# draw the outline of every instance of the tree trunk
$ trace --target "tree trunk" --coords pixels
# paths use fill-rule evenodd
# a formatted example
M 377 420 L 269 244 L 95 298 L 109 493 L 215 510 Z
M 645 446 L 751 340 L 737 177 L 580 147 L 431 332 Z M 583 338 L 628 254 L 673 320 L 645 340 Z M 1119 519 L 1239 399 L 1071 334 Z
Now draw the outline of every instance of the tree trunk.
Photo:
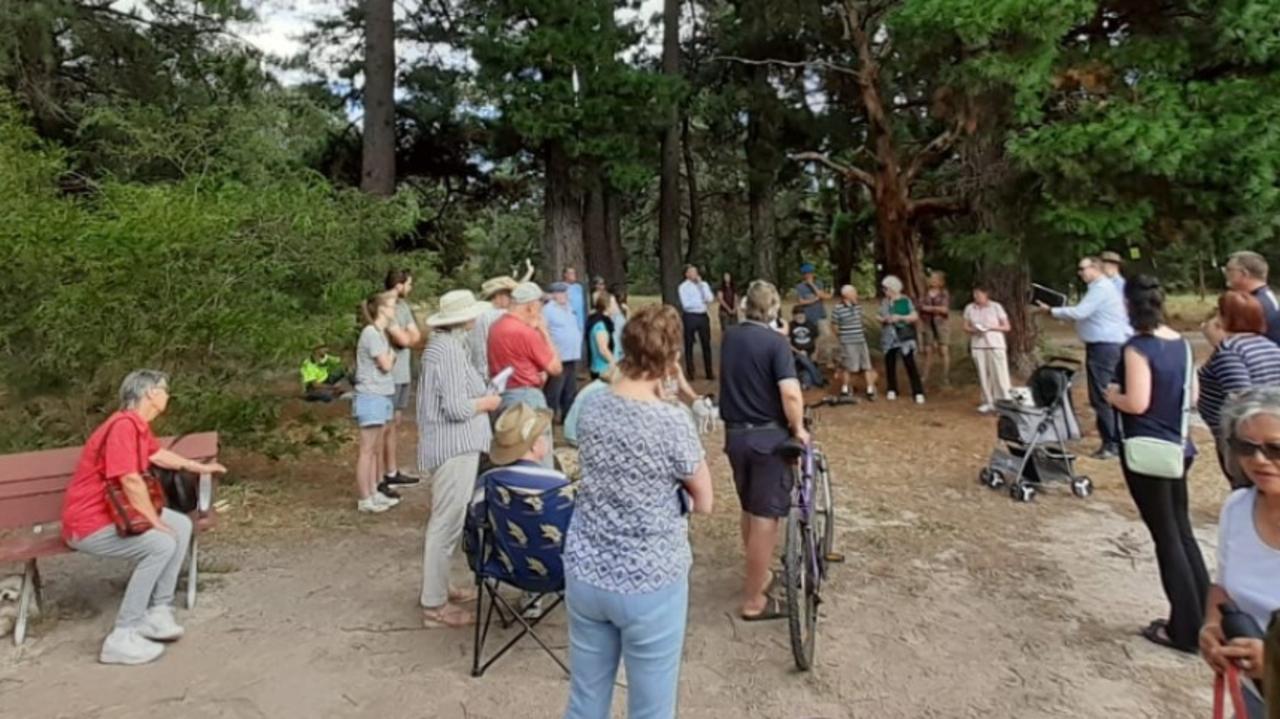
M 587 273 L 592 278 L 598 276 L 604 278 L 608 286 L 612 287 L 619 283 L 626 283 L 620 230 L 621 210 L 616 191 L 611 187 L 601 168 L 597 167 L 591 170 L 585 195 L 583 231 Z
M 702 225 L 701 203 L 698 193 L 698 183 L 695 158 L 692 147 L 690 124 L 687 115 L 682 121 L 682 137 L 681 144 L 685 168 L 686 184 L 686 190 L 688 195 L 689 219 L 687 230 L 687 237 L 688 241 L 685 258 L 686 264 L 695 264 L 701 251 Z
M 854 220 L 854 204 L 853 193 L 858 190 L 855 186 L 841 179 L 837 193 L 838 199 L 835 212 L 830 225 L 830 261 L 835 270 L 834 281 L 837 291 L 840 286 L 852 283 L 854 270 L 858 261 L 858 245 Z
M 751 69 L 751 99 L 749 103 L 746 148 L 748 171 L 748 192 L 750 236 L 754 252 L 754 269 L 757 278 L 777 282 L 776 233 L 773 202 L 779 154 L 776 144 L 778 127 L 776 92 L 769 82 L 768 67 L 756 66 Z
M 917 301 L 924 293 L 923 263 L 918 238 L 912 225 L 905 193 L 898 189 L 896 178 L 888 178 L 882 173 L 875 193 L 877 238 L 883 245 L 884 257 L 884 275 L 896 275 L 903 283 L 903 293 Z
M 365 56 L 363 100 L 364 110 L 361 190 L 371 194 L 387 197 L 394 194 L 396 178 L 395 155 L 396 145 L 394 88 L 395 84 L 394 5 L 392 0 L 365 0 Z
M 541 276 L 549 281 L 558 280 L 564 268 L 572 267 L 585 273 L 583 233 L 583 199 L 581 190 L 573 177 L 571 160 L 561 144 L 549 141 L 545 149 L 544 231 Z
M 679 177 L 680 145 L 679 108 L 673 104 L 667 115 L 661 150 L 660 208 L 658 233 L 660 278 L 663 301 L 669 304 L 678 304 L 678 287 L 681 275 L 680 260 L 680 196 Z M 664 75 L 675 79 L 680 73 L 679 19 L 680 21 L 680 0 L 664 0 L 664 32 L 662 66 Z

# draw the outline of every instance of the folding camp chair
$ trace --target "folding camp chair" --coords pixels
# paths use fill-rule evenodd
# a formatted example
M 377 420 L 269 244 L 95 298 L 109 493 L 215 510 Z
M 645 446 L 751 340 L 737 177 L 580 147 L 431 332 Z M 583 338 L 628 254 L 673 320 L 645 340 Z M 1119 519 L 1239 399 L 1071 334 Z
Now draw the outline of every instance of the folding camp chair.
M 565 581 L 561 554 L 573 507 L 573 489 L 571 485 L 549 490 L 533 490 L 506 483 L 486 473 L 480 480 L 482 498 L 473 503 L 466 520 L 465 547 L 469 563 L 476 576 L 478 592 L 472 676 L 478 677 L 526 636 L 530 637 L 568 674 L 568 668 L 536 630 L 541 621 L 562 603 Z M 495 618 L 505 630 L 519 624 L 517 633 L 490 657 L 484 659 L 484 649 Z M 523 592 L 522 599 L 514 604 L 500 593 L 503 584 Z M 528 618 L 524 613 L 548 597 L 552 597 L 551 603 Z

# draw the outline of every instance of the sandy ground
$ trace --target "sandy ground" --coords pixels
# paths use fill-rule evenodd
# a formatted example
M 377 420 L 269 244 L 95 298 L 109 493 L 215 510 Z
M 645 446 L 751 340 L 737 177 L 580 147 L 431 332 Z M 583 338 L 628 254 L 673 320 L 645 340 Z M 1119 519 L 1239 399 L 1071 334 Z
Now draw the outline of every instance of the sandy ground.
M 1209 715 L 1211 675 L 1200 661 L 1146 644 L 1135 632 L 1164 610 L 1150 541 L 1128 498 L 1116 463 L 1080 462 L 1099 486 L 1095 497 L 1081 501 L 1061 487 L 1024 506 L 979 485 L 975 478 L 994 442 L 995 420 L 974 415 L 974 388 L 934 392 L 927 407 L 884 402 L 823 410 L 817 434 L 833 460 L 840 544 L 849 561 L 837 569 L 826 594 L 816 668 L 806 675 L 793 670 L 785 622 L 743 624 L 733 614 L 740 576 L 736 502 L 716 434 L 706 444 L 716 478 L 717 512 L 694 522 L 695 569 L 681 689 L 682 718 L 833 719 L 837 717 L 1188 717 Z M 377 518 L 355 515 L 350 497 L 349 451 L 281 463 L 232 454 L 236 482 L 222 493 L 232 503 L 218 532 L 206 538 L 200 605 L 179 615 L 189 633 L 157 664 L 138 668 L 101 667 L 94 660 L 126 578 L 126 566 L 73 555 L 44 561 L 49 605 L 24 648 L 0 645 L 0 717 L 439 717 L 443 718 L 558 717 L 568 685 L 556 666 L 529 643 L 477 679 L 469 677 L 471 633 L 420 630 L 416 604 L 429 488 L 412 489 L 401 507 Z M 1193 472 L 1193 515 L 1212 563 L 1216 512 L 1226 488 L 1210 460 Z M 547 637 L 561 650 L 567 642 L 562 614 L 548 625 Z

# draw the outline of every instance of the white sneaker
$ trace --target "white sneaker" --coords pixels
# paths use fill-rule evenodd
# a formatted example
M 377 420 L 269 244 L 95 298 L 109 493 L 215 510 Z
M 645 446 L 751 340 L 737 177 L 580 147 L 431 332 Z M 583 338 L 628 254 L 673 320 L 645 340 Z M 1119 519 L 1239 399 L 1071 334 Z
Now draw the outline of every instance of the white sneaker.
M 166 642 L 175 641 L 183 636 L 185 632 L 183 627 L 176 623 L 172 606 L 155 606 L 148 610 L 143 622 L 138 628 L 138 632 L 147 639 L 160 642 Z
M 914 400 L 917 405 L 921 405 L 925 404 L 926 399 L 924 394 L 918 394 L 914 396 Z
M 387 511 L 391 507 L 377 502 L 372 495 L 369 497 L 358 501 L 357 506 L 357 510 L 362 513 L 381 513 Z
M 894 391 L 888 391 L 885 395 L 886 400 L 891 401 L 895 401 L 897 398 L 897 393 Z
M 98 660 L 104 664 L 139 665 L 149 663 L 159 658 L 165 651 L 164 645 L 147 639 L 136 628 L 114 629 L 104 641 Z
M 992 405 L 984 403 L 977 408 L 977 412 L 981 414 L 987 414 L 992 413 L 993 409 Z
M 402 500 L 398 498 L 393 498 L 386 495 L 379 491 L 375 491 L 371 497 L 374 502 L 383 506 L 388 509 L 397 506 Z

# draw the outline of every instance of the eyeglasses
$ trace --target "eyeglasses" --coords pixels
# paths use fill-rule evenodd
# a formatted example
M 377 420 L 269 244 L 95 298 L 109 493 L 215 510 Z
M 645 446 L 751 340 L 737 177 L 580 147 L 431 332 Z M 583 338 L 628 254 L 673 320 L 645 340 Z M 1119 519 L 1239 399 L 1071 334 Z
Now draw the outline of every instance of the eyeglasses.
M 1276 463 L 1280 463 L 1280 443 L 1270 442 L 1260 444 L 1239 438 L 1231 438 L 1228 443 L 1231 450 L 1237 457 L 1243 459 L 1256 457 L 1260 452 L 1266 460 Z

